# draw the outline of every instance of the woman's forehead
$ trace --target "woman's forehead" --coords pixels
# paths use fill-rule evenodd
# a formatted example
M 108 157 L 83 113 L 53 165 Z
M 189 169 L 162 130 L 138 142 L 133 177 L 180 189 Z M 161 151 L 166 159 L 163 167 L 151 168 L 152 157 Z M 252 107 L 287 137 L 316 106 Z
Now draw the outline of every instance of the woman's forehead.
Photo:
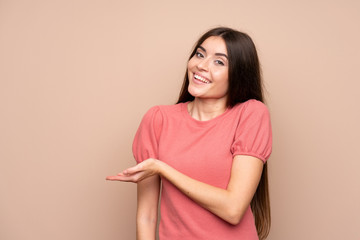
M 227 54 L 227 51 L 226 44 L 223 38 L 222 38 L 218 36 L 212 36 L 208 38 L 202 43 L 201 43 L 199 47 L 208 53 L 212 53 L 213 54 L 218 53 Z

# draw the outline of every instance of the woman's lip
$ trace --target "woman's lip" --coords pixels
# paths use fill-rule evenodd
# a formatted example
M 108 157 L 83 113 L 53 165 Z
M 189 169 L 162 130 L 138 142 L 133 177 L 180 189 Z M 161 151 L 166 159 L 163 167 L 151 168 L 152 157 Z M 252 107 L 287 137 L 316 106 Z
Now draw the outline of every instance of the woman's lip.
M 205 83 L 195 78 L 193 78 L 193 82 L 198 85 L 205 85 L 208 83 Z
M 197 73 L 193 73 L 193 80 L 195 83 L 202 84 L 208 84 L 212 82 L 207 78 L 202 75 Z M 197 78 L 194 76 L 198 76 Z

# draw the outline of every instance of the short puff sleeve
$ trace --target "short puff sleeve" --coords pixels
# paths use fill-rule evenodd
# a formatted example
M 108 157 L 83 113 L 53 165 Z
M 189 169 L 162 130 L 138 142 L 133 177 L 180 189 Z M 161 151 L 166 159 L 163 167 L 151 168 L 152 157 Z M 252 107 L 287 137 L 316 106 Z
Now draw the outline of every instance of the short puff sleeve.
M 153 158 L 158 159 L 158 151 L 159 145 L 158 147 L 162 126 L 162 116 L 160 110 L 158 106 L 150 108 L 142 119 L 139 127 L 137 131 L 133 142 L 132 149 L 135 160 L 139 163 L 149 158 Z
M 272 151 L 272 132 L 269 112 L 266 106 L 262 102 L 255 100 L 250 100 L 243 104 L 248 104 L 244 108 L 240 116 L 240 119 L 236 130 L 235 139 L 231 147 L 231 152 L 233 156 L 238 155 L 248 155 L 256 157 L 260 159 L 265 163 L 269 157 Z

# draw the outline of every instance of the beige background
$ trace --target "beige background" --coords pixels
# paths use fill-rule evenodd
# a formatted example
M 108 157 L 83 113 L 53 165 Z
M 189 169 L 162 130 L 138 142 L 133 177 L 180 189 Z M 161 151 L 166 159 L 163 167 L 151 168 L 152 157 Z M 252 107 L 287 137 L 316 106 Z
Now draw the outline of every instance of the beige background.
M 31 0 L 0 0 L 0 240 L 90 239 L 135 239 L 135 184 L 106 182 L 104 178 L 134 164 L 131 151 L 132 139 L 143 114 L 151 105 L 175 103 L 180 88 L 188 55 L 196 39 L 211 26 L 226 25 L 249 33 L 256 42 L 262 63 L 269 109 L 272 115 L 275 148 L 269 162 L 273 224 L 269 240 L 360 239 L 360 197 L 359 160 L 360 112 L 359 108 L 360 66 L 360 2 L 355 0 L 293 1 L 235 1 L 191 0 L 175 1 Z

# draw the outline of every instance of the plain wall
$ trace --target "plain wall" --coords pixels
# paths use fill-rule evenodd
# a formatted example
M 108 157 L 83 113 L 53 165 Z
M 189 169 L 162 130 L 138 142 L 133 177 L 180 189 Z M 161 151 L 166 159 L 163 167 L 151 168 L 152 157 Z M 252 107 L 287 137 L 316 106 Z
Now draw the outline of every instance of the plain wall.
M 105 181 L 105 176 L 114 174 L 134 164 L 131 149 L 132 140 L 142 116 L 149 107 L 160 104 L 172 104 L 176 101 L 185 70 L 187 58 L 196 39 L 209 28 L 224 25 L 247 32 L 254 40 L 259 51 L 267 93 L 267 103 L 271 113 L 274 138 L 273 154 L 269 160 L 272 214 L 273 219 L 270 240 L 360 239 L 360 180 L 358 172 L 360 167 L 359 146 L 360 126 L 359 94 L 360 80 L 360 2 L 355 0 L 301 1 L 239 1 L 187 0 L 179 1 L 43 0 L 0 0 L 0 240 L 90 239 L 135 239 L 136 184 Z

